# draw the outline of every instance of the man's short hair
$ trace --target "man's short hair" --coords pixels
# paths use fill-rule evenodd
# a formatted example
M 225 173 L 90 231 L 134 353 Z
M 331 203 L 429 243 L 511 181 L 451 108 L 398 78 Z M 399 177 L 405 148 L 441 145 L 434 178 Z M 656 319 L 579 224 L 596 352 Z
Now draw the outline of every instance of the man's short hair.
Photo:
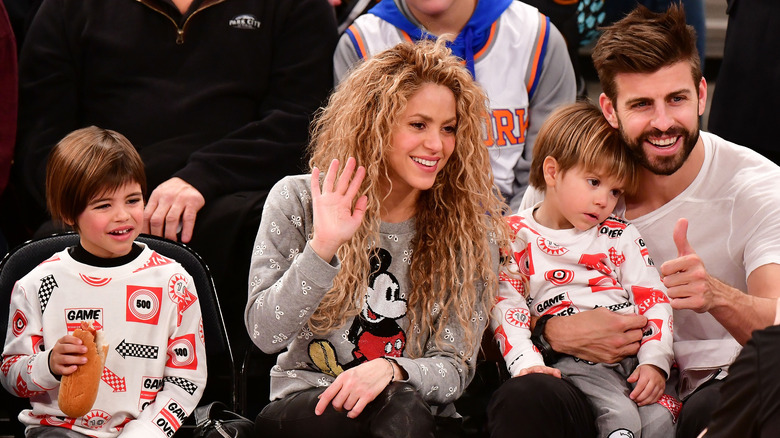
M 662 68 L 684 61 L 690 64 L 694 84 L 698 85 L 702 78 L 702 74 L 699 55 L 696 46 L 696 33 L 692 26 L 686 25 L 684 9 L 681 5 L 674 3 L 664 13 L 655 13 L 640 5 L 625 17 L 604 29 L 592 53 L 593 62 L 598 74 L 603 92 L 614 102 L 617 96 L 616 75 L 620 73 L 653 73 Z
M 76 219 L 86 208 L 90 201 L 100 194 L 113 191 L 128 183 L 138 182 L 145 197 L 146 191 L 146 181 L 143 161 L 133 145 L 122 135 L 114 131 L 91 126 L 71 132 L 66 136 L 52 149 L 47 163 L 46 184 L 47 207 L 53 219 L 66 224 L 75 225 Z

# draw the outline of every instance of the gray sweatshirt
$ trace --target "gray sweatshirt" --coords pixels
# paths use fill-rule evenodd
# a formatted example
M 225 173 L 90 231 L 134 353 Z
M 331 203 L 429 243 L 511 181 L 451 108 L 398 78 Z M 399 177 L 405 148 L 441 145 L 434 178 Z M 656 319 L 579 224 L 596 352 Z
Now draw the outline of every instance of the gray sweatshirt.
M 433 310 L 436 324 L 446 324 L 444 340 L 437 347 L 431 339 L 426 339 L 424 354 L 418 358 L 408 358 L 406 344 L 411 337 L 427 336 L 428 329 L 423 330 L 407 318 L 406 299 L 410 285 L 408 276 L 413 254 L 411 243 L 415 233 L 414 219 L 399 223 L 381 223 L 379 241 L 371 263 L 379 269 L 369 277 L 361 314 L 326 335 L 319 336 L 312 333 L 307 322 L 332 284 L 341 264 L 336 257 L 329 261 L 322 260 L 313 250 L 308 242 L 312 236 L 312 207 L 310 189 L 310 175 L 284 177 L 271 191 L 266 202 L 252 257 L 250 272 L 249 299 L 245 314 L 245 322 L 253 342 L 267 354 L 284 350 L 271 372 L 271 400 L 278 399 L 305 389 L 328 386 L 340 372 L 369 360 L 384 356 L 394 358 L 409 376 L 407 382 L 414 386 L 431 406 L 434 414 L 445 416 L 457 416 L 453 404 L 473 377 L 481 335 L 488 321 L 489 309 L 481 308 L 471 317 L 478 336 L 469 344 L 465 341 L 462 328 L 455 317 L 447 318 L 436 305 Z M 497 251 L 496 246 L 493 267 L 497 269 Z

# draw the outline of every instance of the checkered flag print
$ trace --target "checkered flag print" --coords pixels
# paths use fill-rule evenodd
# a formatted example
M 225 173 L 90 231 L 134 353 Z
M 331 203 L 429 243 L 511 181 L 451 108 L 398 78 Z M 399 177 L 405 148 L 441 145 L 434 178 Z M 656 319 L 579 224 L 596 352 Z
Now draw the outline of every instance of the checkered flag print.
M 0 366 L 0 371 L 2 371 L 3 375 L 7 376 L 10 369 L 12 365 L 23 357 L 22 355 L 12 355 L 14 356 L 9 356 L 5 357 L 3 363 L 2 361 L 2 366 Z
M 114 349 L 124 358 L 127 356 L 150 359 L 155 359 L 158 357 L 159 347 L 155 346 L 139 344 L 130 343 L 123 341 Z
M 169 376 L 164 378 L 164 380 L 167 384 L 169 382 L 178 386 L 185 390 L 185 391 L 191 395 L 198 389 L 198 386 L 189 380 L 179 377 L 173 376 Z
M 51 274 L 41 279 L 41 285 L 38 291 L 38 295 L 41 307 L 41 312 L 44 312 L 50 298 L 54 289 L 58 286 L 54 277 L 52 274 Z
M 120 377 L 106 367 L 104 367 L 102 373 L 101 380 L 110 386 L 113 390 L 113 392 L 126 392 L 126 383 L 125 378 Z
M 524 295 L 524 283 L 522 279 L 511 277 L 503 272 L 499 272 L 499 280 L 506 282 L 513 286 L 516 290 L 516 291 L 522 295 Z
M 620 267 L 621 266 L 624 261 L 625 263 L 626 258 L 622 253 L 618 254 L 616 249 L 612 246 L 609 250 L 609 256 L 610 260 L 616 267 Z

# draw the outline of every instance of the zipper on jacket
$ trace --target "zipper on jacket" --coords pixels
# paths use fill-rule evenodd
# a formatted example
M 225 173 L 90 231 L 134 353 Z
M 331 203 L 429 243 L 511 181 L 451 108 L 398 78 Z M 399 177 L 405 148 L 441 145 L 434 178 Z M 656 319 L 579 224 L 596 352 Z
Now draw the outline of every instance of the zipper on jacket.
M 195 11 L 189 15 L 181 27 L 179 27 L 178 22 L 161 9 L 147 2 L 147 0 L 136 0 L 136 1 L 161 14 L 174 24 L 177 30 L 176 44 L 180 45 L 184 43 L 184 35 L 187 25 L 193 16 L 202 11 L 210 7 L 223 2 L 227 0 L 216 0 L 211 2 L 207 2 L 200 7 Z

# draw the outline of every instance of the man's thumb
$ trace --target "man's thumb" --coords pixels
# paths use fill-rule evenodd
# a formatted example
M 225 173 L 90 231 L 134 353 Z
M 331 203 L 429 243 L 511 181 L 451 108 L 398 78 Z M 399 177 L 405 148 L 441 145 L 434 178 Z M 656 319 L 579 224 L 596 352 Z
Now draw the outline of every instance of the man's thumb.
M 673 239 L 677 248 L 678 252 L 678 257 L 690 254 L 694 254 L 695 252 L 688 241 L 687 237 L 688 221 L 684 218 L 680 218 L 675 225 L 673 233 Z

